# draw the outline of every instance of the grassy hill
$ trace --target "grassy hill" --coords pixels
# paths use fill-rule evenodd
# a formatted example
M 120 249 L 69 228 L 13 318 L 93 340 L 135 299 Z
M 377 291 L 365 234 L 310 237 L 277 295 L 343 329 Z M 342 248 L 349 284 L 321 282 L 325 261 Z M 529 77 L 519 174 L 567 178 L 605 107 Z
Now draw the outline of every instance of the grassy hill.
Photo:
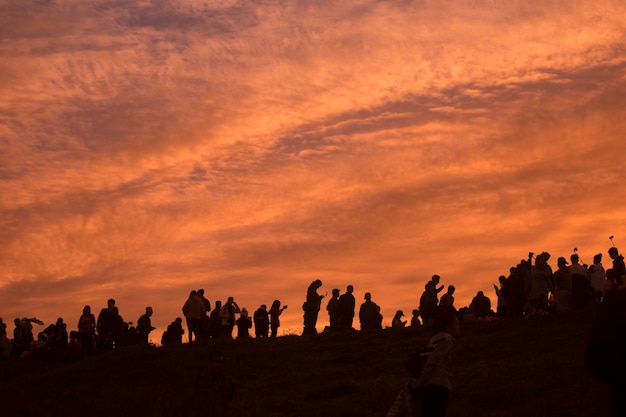
M 226 354 L 225 369 L 237 384 L 236 404 L 241 416 L 270 417 L 357 417 L 383 416 L 407 379 L 403 366 L 407 354 L 428 340 L 431 333 L 389 329 L 376 333 L 325 334 L 311 337 L 289 336 L 268 340 L 217 341 L 170 348 L 122 349 L 71 363 L 49 363 L 36 358 L 1 362 L 0 414 L 10 416 L 193 416 L 195 407 L 194 383 L 198 370 L 206 366 L 208 350 L 218 349 Z M 608 416 L 606 389 L 586 373 L 583 354 L 594 311 L 588 310 L 538 318 L 464 322 L 454 350 L 453 395 L 447 416 L 524 416 Z

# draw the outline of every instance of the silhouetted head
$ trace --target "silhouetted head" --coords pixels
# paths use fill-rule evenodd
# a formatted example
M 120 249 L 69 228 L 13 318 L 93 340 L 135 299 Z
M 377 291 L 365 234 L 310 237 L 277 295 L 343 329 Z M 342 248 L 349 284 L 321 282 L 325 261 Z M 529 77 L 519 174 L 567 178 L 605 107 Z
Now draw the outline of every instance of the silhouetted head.
M 340 292 L 340 290 L 336 288 L 332 290 L 332 294 L 334 297 L 339 296 Z
M 354 288 L 352 285 L 348 285 L 347 288 L 347 293 L 351 294 L 353 292 Z
M 280 308 L 280 306 L 281 304 L 279 300 L 274 300 L 274 302 L 272 304 L 272 308 Z
M 572 264 L 577 264 L 579 261 L 579 256 L 576 254 L 572 254 L 570 257 Z
M 602 258 L 602 254 L 600 253 L 598 254 L 596 254 L 593 259 L 594 264 L 597 264 L 601 262 Z
M 559 267 L 564 267 L 568 264 L 567 260 L 563 257 L 559 257 L 557 261 L 557 263 Z M 572 257 L 574 256 L 573 254 Z
M 412 312 L 413 316 L 417 317 L 418 315 L 419 317 L 420 313 L 418 309 L 413 309 Z
M 218 299 L 215 303 L 216 309 L 218 309 L 222 307 L 222 302 L 219 300 Z
M 190 297 L 195 296 L 197 295 L 197 291 L 196 290 L 192 290 L 190 293 Z
M 89 315 L 91 313 L 91 309 L 89 305 L 85 305 L 83 309 L 83 315 Z
M 395 315 L 396 317 L 400 317 L 404 316 L 404 314 L 402 310 L 397 310 Z
M 259 307 L 263 310 L 266 310 L 267 308 L 265 304 L 263 304 Z
M 455 286 L 451 285 L 449 285 L 447 289 L 447 291 L 449 294 L 453 294 L 455 291 Z
M 107 302 L 108 309 L 109 308 L 113 308 L 115 306 L 116 302 L 114 299 L 109 299 Z
M 314 286 L 318 288 L 322 286 L 322 281 L 319 279 L 318 279 L 313 282 Z
M 232 304 L 234 302 L 234 298 L 231 296 L 232 297 L 228 297 L 227 302 L 227 304 Z
M 205 292 L 204 289 L 198 289 L 197 292 L 197 294 L 202 295 L 200 296 L 204 295 Z
M 616 259 L 619 255 L 618 249 L 615 247 L 611 247 L 610 249 L 609 247 L 608 253 L 611 258 L 612 259 Z
M 175 320 L 175 322 L 182 323 L 182 319 L 181 317 L 177 317 Z
M 148 306 L 145 310 L 146 310 L 146 314 L 148 317 L 152 316 L 153 312 L 153 311 L 152 307 Z
M 241 311 L 241 316 L 244 317 L 248 317 L 248 312 L 246 308 L 242 308 Z
M 368 291 L 366 294 L 365 292 L 364 298 L 366 301 L 370 301 L 371 299 L 371 295 Z
M 438 284 L 440 281 L 440 276 L 438 275 L 433 275 L 431 280 L 436 284 Z

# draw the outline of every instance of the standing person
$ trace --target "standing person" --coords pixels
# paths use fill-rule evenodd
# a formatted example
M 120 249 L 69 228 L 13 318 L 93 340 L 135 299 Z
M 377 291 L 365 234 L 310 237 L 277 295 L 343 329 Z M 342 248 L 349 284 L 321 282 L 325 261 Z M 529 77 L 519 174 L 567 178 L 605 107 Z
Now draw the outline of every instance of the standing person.
M 380 328 L 380 309 L 378 305 L 371 300 L 371 293 L 367 292 L 364 296 L 365 302 L 361 304 L 359 313 L 359 317 L 361 326 L 361 331 L 376 330 Z
M 556 308 L 557 312 L 564 312 L 569 310 L 572 296 L 572 274 L 570 269 L 567 265 L 567 260 L 563 257 L 559 257 L 557 261 L 558 268 L 553 275 Z
M 571 264 L 569 268 L 572 276 L 571 303 L 575 309 L 579 309 L 587 305 L 593 297 L 593 294 L 589 280 L 587 268 L 579 263 L 579 256 L 575 254 L 570 255 Z
M 339 329 L 339 314 L 338 309 L 340 290 L 336 288 L 332 290 L 332 295 L 327 304 L 326 308 L 328 312 L 329 316 L 329 326 L 332 331 Z
M 137 329 L 138 338 L 139 342 L 143 344 L 149 344 L 149 333 L 156 328 L 151 325 L 151 317 L 153 314 L 153 308 L 149 306 L 145 308 L 145 314 L 138 319 L 137 326 L 136 331 Z
M 222 335 L 232 338 L 232 332 L 236 321 L 235 314 L 242 312 L 232 296 L 227 298 L 227 303 L 223 305 L 220 311 L 221 326 L 222 330 Z
M 237 331 L 238 329 L 237 335 L 237 339 L 249 338 L 249 330 L 252 326 L 252 320 L 249 318 L 247 309 L 242 307 L 240 317 L 236 321 Z
M 222 306 L 221 300 L 217 300 L 215 303 L 215 309 L 211 312 L 209 320 L 210 324 L 209 325 L 210 329 L 209 333 L 211 338 L 219 338 L 221 331 L 221 319 L 220 314 Z
M 602 264 L 602 254 L 601 253 L 594 255 L 594 263 L 589 269 L 590 283 L 594 292 L 595 299 L 598 301 L 602 301 L 605 292 L 606 286 L 606 273 L 604 268 Z
M 256 338 L 267 338 L 269 334 L 269 325 L 270 323 L 269 316 L 266 305 L 262 304 L 255 312 L 253 316 L 254 323 L 255 329 L 255 334 Z
M 79 319 L 78 324 L 78 333 L 82 356 L 88 355 L 94 351 L 96 328 L 96 320 L 94 314 L 91 313 L 91 309 L 89 305 L 85 305 L 82 314 Z
M 123 320 L 120 316 L 114 299 L 109 299 L 107 302 L 107 307 L 102 309 L 97 320 L 97 328 L 99 344 L 100 348 L 106 350 L 110 350 L 114 348 L 121 334 Z
M 277 335 L 280 324 L 280 320 L 279 318 L 282 313 L 287 307 L 286 305 L 281 308 L 281 302 L 278 300 L 274 300 L 269 312 L 270 319 L 271 325 L 271 333 L 270 337 L 275 338 Z
M 198 333 L 201 339 L 205 339 L 209 337 L 210 317 L 209 317 L 211 310 L 211 304 L 209 300 L 205 296 L 205 290 L 201 288 L 197 290 L 197 294 L 201 299 L 203 303 L 205 310 L 205 314 L 201 317 L 199 325 L 199 331 Z
M 235 392 L 235 385 L 231 378 L 225 374 L 223 369 L 224 359 L 224 355 L 220 352 L 214 351 L 209 353 L 209 360 L 208 367 L 200 373 L 195 384 L 196 396 L 194 403 L 198 406 L 198 415 L 213 417 L 226 417 L 239 415 L 232 404 Z
M 617 286 L 622 286 L 623 284 L 624 275 L 626 274 L 626 267 L 623 256 L 619 254 L 617 247 L 611 247 L 608 251 L 609 255 L 613 261 L 613 268 L 612 266 L 613 273 L 613 277 L 614 281 L 619 285 Z
M 507 311 L 511 296 L 510 295 L 510 286 L 509 281 L 506 276 L 502 275 L 498 278 L 500 286 L 494 285 L 494 290 L 496 294 L 497 298 L 497 308 L 496 310 L 497 316 L 501 318 L 509 315 L 509 312 Z
M 423 367 L 421 375 L 414 383 L 414 388 L 419 390 L 421 399 L 422 417 L 444 417 L 447 411 L 451 389 L 450 375 L 452 360 L 452 352 L 455 338 L 460 335 L 460 327 L 458 317 L 454 311 L 448 310 L 437 317 L 433 325 L 435 335 L 428 341 L 428 347 L 433 349 Z
M 205 308 L 201 298 L 198 294 L 196 290 L 191 290 L 189 297 L 183 306 L 182 311 L 186 319 L 188 330 L 188 339 L 190 343 L 193 341 L 194 335 L 197 342 L 200 329 L 201 318 L 205 315 Z
M 421 313 L 424 325 L 432 325 L 437 314 L 438 310 L 438 293 L 444 289 L 443 285 L 437 287 L 440 281 L 440 275 L 433 275 L 430 281 L 425 285 L 425 289 L 420 298 L 420 304 L 419 309 Z
M 339 323 L 339 328 L 343 330 L 353 330 L 353 320 L 355 312 L 355 298 L 353 294 L 354 288 L 352 285 L 348 285 L 344 294 L 340 296 L 338 301 Z
M 530 293 L 528 302 L 530 309 L 529 314 L 545 314 L 548 310 L 548 294 L 553 290 L 552 279 L 552 269 L 548 264 L 548 260 L 550 256 L 546 251 L 536 256 L 535 265 L 531 267 L 531 274 Z
M 307 294 L 306 301 L 303 306 L 304 314 L 304 324 L 303 335 L 312 334 L 317 334 L 316 325 L 320 308 L 321 302 L 324 296 L 317 293 L 317 291 L 322 285 L 322 281 L 318 279 L 310 284 L 307 290 Z

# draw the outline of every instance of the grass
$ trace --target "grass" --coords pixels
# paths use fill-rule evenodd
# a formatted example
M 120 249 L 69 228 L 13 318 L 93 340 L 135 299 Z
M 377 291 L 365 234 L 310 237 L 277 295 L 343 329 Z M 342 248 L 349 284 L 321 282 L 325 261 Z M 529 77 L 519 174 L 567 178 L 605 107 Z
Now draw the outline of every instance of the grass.
M 326 334 L 306 337 L 286 336 L 271 340 L 220 340 L 171 348 L 128 348 L 70 363 L 50 363 L 36 358 L 1 362 L 0 378 L 4 386 L 0 390 L 0 402 L 3 415 L 38 416 L 193 416 L 199 400 L 194 393 L 194 384 L 198 371 L 206 365 L 209 350 L 218 349 L 226 354 L 225 369 L 237 385 L 235 404 L 241 416 L 270 417 L 364 417 L 383 416 L 407 379 L 403 366 L 407 353 L 426 343 L 432 334 L 405 329 L 397 330 L 388 329 L 377 333 Z M 583 355 L 594 313 L 589 310 L 538 318 L 464 322 L 454 350 L 453 391 L 448 417 L 517 416 L 556 417 L 608 416 L 607 391 L 585 371 Z

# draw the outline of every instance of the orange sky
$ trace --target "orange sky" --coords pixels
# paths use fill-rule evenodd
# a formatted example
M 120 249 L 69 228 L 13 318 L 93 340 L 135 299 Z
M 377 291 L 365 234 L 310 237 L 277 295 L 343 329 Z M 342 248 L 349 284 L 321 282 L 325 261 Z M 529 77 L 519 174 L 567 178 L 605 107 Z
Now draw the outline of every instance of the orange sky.
M 396 309 L 415 309 L 426 281 L 435 273 L 457 288 L 457 307 L 466 306 L 479 289 L 496 299 L 491 285 L 529 252 L 551 251 L 551 264 L 577 247 L 584 262 L 610 247 L 609 235 L 626 248 L 623 171 L 626 152 L 626 4 L 622 0 L 529 2 L 480 0 L 364 1 L 232 1 L 0 0 L 0 317 L 36 316 L 48 323 L 61 316 L 73 327 L 86 303 L 97 313 L 110 297 L 116 298 L 122 317 L 135 323 L 147 304 L 154 307 L 153 324 L 162 330 L 179 315 L 190 290 L 204 287 L 211 302 L 231 296 L 250 311 L 277 298 L 291 307 L 283 314 L 283 331 L 299 331 L 306 288 L 313 279 L 323 279 L 322 293 L 353 284 L 358 304 L 369 290 L 389 323 Z M 320 314 L 319 330 L 327 323 L 327 314 Z

